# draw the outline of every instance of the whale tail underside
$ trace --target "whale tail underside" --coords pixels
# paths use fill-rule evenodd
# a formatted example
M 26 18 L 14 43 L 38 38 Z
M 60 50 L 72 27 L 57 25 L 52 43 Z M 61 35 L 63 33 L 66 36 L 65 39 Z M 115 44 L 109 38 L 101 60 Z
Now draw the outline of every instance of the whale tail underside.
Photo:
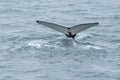
M 89 28 L 95 26 L 99 24 L 98 22 L 93 22 L 95 23 L 89 23 L 81 24 L 71 27 L 69 31 L 73 34 L 76 34 Z
M 90 23 L 81 24 L 71 27 L 67 28 L 69 27 L 66 27 L 56 24 L 44 21 L 41 21 L 37 20 L 36 22 L 40 24 L 53 29 L 62 33 L 69 35 L 69 31 L 72 35 L 76 35 L 76 34 L 89 28 L 95 26 L 99 24 L 98 22 Z
M 68 34 L 67 29 L 67 27 L 66 27 L 52 23 L 43 21 L 37 21 L 39 20 L 35 21 L 40 24 L 53 29 L 62 33 L 67 34 Z

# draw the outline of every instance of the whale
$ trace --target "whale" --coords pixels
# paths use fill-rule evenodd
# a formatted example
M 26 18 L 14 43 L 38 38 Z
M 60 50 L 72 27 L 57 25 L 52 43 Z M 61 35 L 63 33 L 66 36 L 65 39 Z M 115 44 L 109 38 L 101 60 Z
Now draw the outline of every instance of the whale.
M 74 39 L 76 35 L 80 32 L 85 30 L 91 27 L 96 26 L 99 24 L 98 22 L 88 23 L 79 24 L 72 27 L 67 27 L 53 23 L 44 21 L 36 20 L 36 23 L 43 25 L 47 27 L 55 30 L 64 34 L 69 38 L 73 38 Z

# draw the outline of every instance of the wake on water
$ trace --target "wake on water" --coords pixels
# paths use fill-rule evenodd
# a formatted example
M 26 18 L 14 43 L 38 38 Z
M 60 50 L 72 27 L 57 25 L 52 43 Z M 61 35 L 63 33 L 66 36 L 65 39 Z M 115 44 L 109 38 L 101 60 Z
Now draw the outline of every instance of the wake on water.
M 27 51 L 35 52 L 41 50 L 41 52 L 43 51 L 47 52 L 48 50 L 48 52 L 53 51 L 64 51 L 68 49 L 71 51 L 73 51 L 71 50 L 75 51 L 77 50 L 81 52 L 82 49 L 82 51 L 86 50 L 90 51 L 88 50 L 98 51 L 102 51 L 106 53 L 106 49 L 105 51 L 103 47 L 98 45 L 94 43 L 92 43 L 86 42 L 81 40 L 85 39 L 84 40 L 86 39 L 87 41 L 87 37 L 89 40 L 90 36 L 85 34 L 84 34 L 80 36 L 79 34 L 76 38 L 77 39 L 67 38 L 66 36 L 60 35 L 53 35 L 49 36 L 50 38 L 48 39 L 48 36 L 44 37 L 46 36 L 39 38 L 41 37 L 25 37 L 21 38 L 17 36 L 15 37 L 13 37 L 6 39 L 10 41 L 10 40 L 14 41 L 11 43 L 13 43 L 10 48 L 9 50 L 12 52 Z M 70 53 L 72 52 L 67 51 Z

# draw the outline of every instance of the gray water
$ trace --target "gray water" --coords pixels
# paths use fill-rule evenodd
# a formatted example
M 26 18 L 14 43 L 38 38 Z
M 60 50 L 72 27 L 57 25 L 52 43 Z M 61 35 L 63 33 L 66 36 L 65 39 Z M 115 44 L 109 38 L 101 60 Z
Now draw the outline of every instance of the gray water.
M 120 0 L 0 0 L 0 80 L 120 80 Z M 99 25 L 88 29 L 80 33 L 76 37 L 76 41 L 67 38 L 62 34 L 58 32 L 41 25 L 40 25 L 35 22 L 37 20 L 46 21 L 51 22 L 69 27 L 69 26 L 73 26 L 78 24 L 92 22 L 99 22 Z

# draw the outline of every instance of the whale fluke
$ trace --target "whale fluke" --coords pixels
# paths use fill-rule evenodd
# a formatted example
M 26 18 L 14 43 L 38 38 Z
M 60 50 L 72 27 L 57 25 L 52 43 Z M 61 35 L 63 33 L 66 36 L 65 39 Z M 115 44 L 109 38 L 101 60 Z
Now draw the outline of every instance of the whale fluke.
M 71 27 L 66 27 L 56 24 L 44 21 L 41 21 L 37 20 L 36 22 L 40 24 L 48 27 L 60 32 L 64 34 L 68 37 L 70 37 L 74 38 L 76 35 L 76 34 L 89 28 L 95 26 L 99 24 L 98 22 L 91 23 L 87 23 L 81 24 Z
M 66 27 L 52 23 L 48 22 L 42 21 L 37 20 L 36 22 L 40 24 L 53 29 L 62 33 L 67 34 L 68 34 L 67 29 L 67 27 Z

